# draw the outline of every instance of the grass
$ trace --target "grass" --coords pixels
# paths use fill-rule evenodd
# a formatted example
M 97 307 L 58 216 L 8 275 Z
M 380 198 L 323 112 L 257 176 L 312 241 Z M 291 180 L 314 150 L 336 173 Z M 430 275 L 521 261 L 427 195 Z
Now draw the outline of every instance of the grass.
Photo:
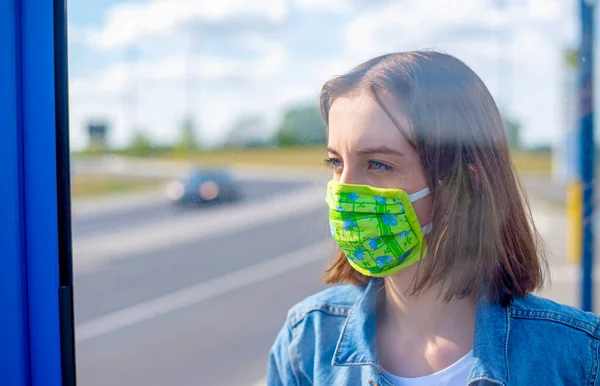
M 210 151 L 188 155 L 169 154 L 157 157 L 162 159 L 191 161 L 200 165 L 213 166 L 250 166 L 254 165 L 267 166 L 290 166 L 308 168 L 323 167 L 323 161 L 327 154 L 323 147 L 309 147 L 307 148 L 281 148 L 259 149 L 238 149 Z M 547 152 L 535 152 L 515 151 L 511 153 L 517 170 L 522 173 L 551 173 L 551 154 Z
M 535 152 L 517 151 L 513 151 L 512 154 L 513 161 L 517 170 L 521 173 L 531 173 L 550 174 L 552 166 L 552 156 L 550 152 Z
M 129 179 L 119 177 L 100 175 L 93 175 L 77 174 L 71 183 L 72 197 L 86 197 L 101 196 L 111 194 L 131 192 L 145 190 L 155 189 L 164 184 L 164 181 L 158 180 L 151 180 Z
M 188 155 L 184 154 L 168 154 L 157 157 L 162 159 L 191 161 L 200 165 L 213 166 L 244 166 L 248 165 L 275 166 L 292 166 L 310 168 L 323 166 L 327 154 L 323 147 L 300 147 L 294 148 L 228 149 L 202 152 Z
M 211 167 L 253 166 L 260 167 L 292 167 L 296 169 L 314 170 L 326 171 L 323 160 L 327 155 L 324 147 L 303 147 L 299 148 L 235 149 L 208 151 L 187 155 L 170 153 L 152 157 L 154 160 L 159 159 L 192 162 L 202 166 Z M 165 181 L 128 179 L 122 177 L 78 174 L 72 182 L 72 193 L 74 197 L 99 196 L 109 194 L 147 190 L 157 188 Z M 551 154 L 546 152 L 531 152 L 517 151 L 512 153 L 514 163 L 518 171 L 523 174 L 528 173 L 549 174 L 551 170 Z

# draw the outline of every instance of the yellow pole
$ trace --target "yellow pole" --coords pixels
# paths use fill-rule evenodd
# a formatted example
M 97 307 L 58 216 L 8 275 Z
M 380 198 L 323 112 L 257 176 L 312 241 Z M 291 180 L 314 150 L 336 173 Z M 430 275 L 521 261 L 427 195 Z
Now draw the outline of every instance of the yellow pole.
M 582 228 L 581 228 L 583 212 L 582 211 L 582 185 L 580 181 L 573 180 L 569 182 L 567 189 L 567 217 L 568 229 L 567 236 L 568 262 L 572 264 L 580 264 L 582 252 Z
M 576 118 L 578 110 L 574 107 L 566 110 L 567 119 L 566 126 L 567 141 L 565 145 L 568 165 L 567 170 L 568 181 L 567 192 L 567 259 L 570 264 L 580 264 L 582 257 L 582 224 L 583 210 L 582 187 L 578 163 L 578 133 L 576 130 L 578 123 Z M 578 96 L 578 89 L 572 84 L 576 84 L 579 57 L 577 49 L 568 49 L 565 54 L 567 85 L 566 93 L 569 100 Z M 568 101 L 566 105 L 571 106 Z M 574 102 L 573 106 L 577 106 Z

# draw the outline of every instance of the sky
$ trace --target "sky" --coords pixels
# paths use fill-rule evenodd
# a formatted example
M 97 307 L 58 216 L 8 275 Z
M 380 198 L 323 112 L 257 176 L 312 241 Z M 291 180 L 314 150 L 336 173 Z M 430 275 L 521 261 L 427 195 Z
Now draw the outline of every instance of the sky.
M 315 103 L 321 86 L 327 79 L 345 72 L 365 60 L 384 53 L 417 49 L 435 49 L 454 55 L 469 65 L 484 81 L 502 108 L 508 111 L 523 124 L 523 143 L 529 147 L 559 142 L 569 126 L 567 89 L 574 84 L 564 64 L 564 51 L 578 43 L 577 0 L 567 0 L 199 0 L 68 0 L 71 142 L 74 150 L 84 148 L 87 139 L 85 126 L 89 121 L 106 120 L 111 127 L 110 142 L 117 147 L 127 144 L 136 130 L 142 130 L 157 142 L 175 141 L 185 115 L 191 114 L 197 123 L 200 140 L 209 147 L 221 143 L 236 122 L 246 117 L 258 117 L 264 124 L 253 128 L 253 135 L 268 136 L 280 121 L 282 109 L 298 103 Z

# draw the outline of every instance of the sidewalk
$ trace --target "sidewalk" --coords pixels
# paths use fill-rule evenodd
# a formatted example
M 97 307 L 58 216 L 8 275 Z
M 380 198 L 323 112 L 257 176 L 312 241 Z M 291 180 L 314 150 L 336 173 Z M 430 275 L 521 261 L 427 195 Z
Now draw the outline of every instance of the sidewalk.
M 550 202 L 545 198 L 541 198 L 537 195 L 532 194 L 529 198 L 535 225 L 547 249 L 547 255 L 550 266 L 550 279 L 543 290 L 538 293 L 542 296 L 549 298 L 557 302 L 580 307 L 580 265 L 570 264 L 567 260 L 567 219 L 565 209 L 561 209 L 554 201 Z M 594 294 L 594 309 L 597 314 L 600 309 L 600 290 L 596 284 Z M 600 276 L 600 270 L 596 269 L 594 282 L 598 283 Z M 600 246 L 596 243 L 596 257 L 600 252 Z M 546 196 L 553 194 L 557 197 L 556 192 Z
M 529 174 L 527 175 L 521 176 L 521 180 L 525 189 L 530 196 L 534 196 L 542 199 L 557 206 L 566 206 L 567 183 L 563 181 L 555 181 L 549 175 L 537 174 Z

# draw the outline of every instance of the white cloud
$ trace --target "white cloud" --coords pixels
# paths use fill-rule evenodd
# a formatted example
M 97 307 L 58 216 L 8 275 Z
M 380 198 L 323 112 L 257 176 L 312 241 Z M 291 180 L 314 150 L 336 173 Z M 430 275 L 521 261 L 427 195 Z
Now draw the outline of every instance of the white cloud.
M 567 6 L 567 2 L 564 0 L 530 0 L 528 4 L 529 8 L 529 14 L 534 18 L 545 20 L 556 20 L 560 19 L 562 13 Z
M 258 57 L 246 60 L 229 57 L 211 57 L 195 56 L 187 59 L 184 55 L 153 59 L 141 60 L 137 63 L 116 63 L 95 74 L 70 80 L 71 108 L 71 125 L 74 129 L 73 148 L 80 148 L 86 142 L 82 130 L 90 117 L 106 116 L 114 126 L 114 144 L 123 145 L 132 136 L 132 126 L 137 125 L 148 128 L 162 141 L 172 141 L 177 126 L 186 112 L 185 89 L 191 89 L 194 108 L 202 122 L 205 138 L 209 143 L 218 140 L 223 134 L 223 128 L 229 124 L 242 112 L 263 112 L 268 115 L 268 110 L 290 100 L 277 91 L 269 96 L 269 90 L 286 90 L 286 77 L 280 77 L 288 63 L 286 48 L 276 43 L 249 39 L 249 43 L 261 53 Z
M 105 116 L 114 124 L 114 142 L 123 145 L 132 134 L 131 128 L 134 122 L 150 130 L 157 140 L 172 141 L 185 112 L 185 79 L 193 79 L 193 108 L 200 123 L 204 141 L 213 143 L 221 139 L 237 116 L 251 114 L 265 116 L 269 124 L 276 122 L 280 108 L 298 101 L 316 100 L 320 87 L 327 79 L 345 72 L 366 59 L 385 52 L 423 48 L 438 49 L 455 55 L 476 70 L 496 97 L 503 89 L 510 98 L 509 105 L 526 126 L 526 139 L 531 143 L 551 137 L 556 138 L 562 129 L 561 49 L 575 37 L 574 7 L 561 0 L 550 6 L 545 1 L 510 2 L 511 7 L 502 14 L 487 1 L 465 0 L 458 5 L 442 0 L 420 0 L 395 2 L 359 12 L 351 8 L 345 16 L 351 21 L 335 26 L 346 31 L 341 54 L 327 59 L 303 59 L 304 52 L 295 51 L 284 34 L 247 34 L 235 36 L 235 41 L 252 53 L 249 58 L 227 53 L 223 56 L 195 56 L 190 74 L 186 71 L 185 46 L 175 38 L 177 29 L 189 22 L 222 20 L 224 24 L 231 23 L 230 18 L 251 14 L 279 23 L 286 20 L 288 11 L 283 0 L 262 0 L 255 2 L 236 0 L 211 1 L 207 0 L 165 0 L 118 6 L 109 11 L 102 27 L 93 33 L 94 46 L 112 49 L 135 43 L 138 47 L 150 44 L 152 51 L 142 49 L 138 63 L 115 63 L 99 72 L 71 80 L 71 117 L 74 147 L 82 146 L 84 139 L 82 128 L 88 117 Z M 294 16 L 298 18 L 338 9 L 338 0 L 295 0 L 298 7 L 313 12 Z M 511 45 L 499 50 L 497 29 L 504 25 L 511 33 Z M 503 55 L 505 65 L 511 75 L 511 84 L 500 85 L 498 71 L 500 62 L 499 55 Z M 79 41 L 88 38 L 89 29 L 83 25 L 72 30 L 73 38 Z M 134 89 L 137 103 L 123 103 Z M 285 33 L 303 33 L 292 28 Z
M 350 10 L 350 2 L 347 0 L 296 0 L 295 2 L 299 9 L 310 11 L 324 11 L 338 13 L 344 13 Z
M 189 79 L 215 82 L 233 77 L 243 80 L 262 79 L 278 72 L 286 63 L 287 58 L 285 48 L 272 43 L 260 58 L 249 60 L 238 60 L 234 58 L 230 58 L 193 56 L 187 57 L 183 55 L 138 62 L 118 63 L 110 66 L 97 75 L 84 78 L 72 78 L 70 86 L 71 93 L 77 97 L 83 97 L 90 94 L 107 96 L 121 93 L 133 83 L 156 82 L 175 82 Z
M 287 9 L 284 0 L 258 0 L 254 1 L 238 0 L 156 0 L 142 3 L 124 3 L 114 6 L 108 10 L 102 26 L 90 33 L 90 42 L 99 49 L 112 49 L 140 43 L 140 41 L 170 34 L 176 31 L 176 28 L 195 21 L 216 22 L 221 22 L 236 16 L 246 16 L 250 15 L 259 16 L 270 22 L 281 22 L 287 15 Z
M 481 0 L 465 0 L 459 3 L 436 0 L 394 2 L 390 5 L 365 14 L 351 21 L 346 28 L 346 44 L 350 52 L 360 55 L 372 55 L 384 52 L 396 51 L 417 48 L 430 47 L 442 41 L 448 42 L 446 34 L 460 29 L 465 30 L 472 28 L 490 28 L 501 21 L 497 10 L 486 5 Z M 477 38 L 481 36 L 481 31 L 473 31 L 471 38 Z
M 67 36 L 68 34 L 69 43 L 83 43 L 88 41 L 89 37 L 85 28 L 69 23 L 67 27 Z
M 531 0 L 521 3 L 509 2 L 507 8 L 500 10 L 489 2 L 477 0 L 464 0 L 458 6 L 453 2 L 434 0 L 395 2 L 388 7 L 365 14 L 349 23 L 346 30 L 346 44 L 350 58 L 356 58 L 357 63 L 373 56 L 393 51 L 417 49 L 437 49 L 454 55 L 468 64 L 477 72 L 497 99 L 509 98 L 507 107 L 525 123 L 525 140 L 530 143 L 557 138 L 565 128 L 561 126 L 563 110 L 560 97 L 562 76 L 562 50 L 573 41 L 575 20 L 573 13 L 573 5 L 564 0 Z M 502 34 L 506 34 L 503 43 L 499 46 Z M 510 79 L 502 78 L 503 73 L 509 74 Z

